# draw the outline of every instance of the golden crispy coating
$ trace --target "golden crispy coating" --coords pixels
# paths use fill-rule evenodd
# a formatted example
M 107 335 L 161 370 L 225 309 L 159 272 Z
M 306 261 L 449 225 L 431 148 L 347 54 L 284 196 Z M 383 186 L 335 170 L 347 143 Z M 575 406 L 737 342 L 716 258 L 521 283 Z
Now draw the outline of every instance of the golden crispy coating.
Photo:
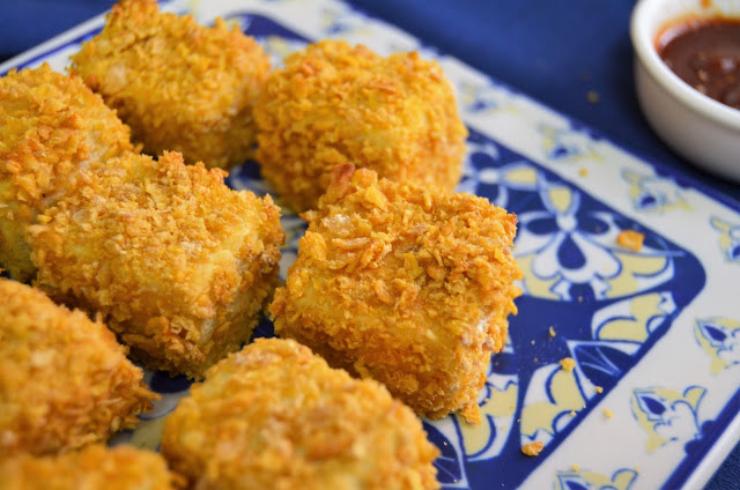
M 143 372 L 127 360 L 124 348 L 117 343 L 113 334 L 99 321 L 93 322 L 80 310 L 71 311 L 56 305 L 40 291 L 16 282 L 0 279 L 0 460 L 14 453 L 27 452 L 40 455 L 73 449 L 95 441 L 106 440 L 109 435 L 119 429 L 133 427 L 137 421 L 137 414 L 150 408 L 150 403 L 156 396 L 142 384 Z
M 293 209 L 302 210 L 314 208 L 330 181 L 331 171 L 335 165 L 349 163 L 374 170 L 382 177 L 394 180 L 415 182 L 428 186 L 437 186 L 446 191 L 452 191 L 460 178 L 467 132 L 459 117 L 454 94 L 441 68 L 436 62 L 422 60 L 417 53 L 400 53 L 383 58 L 361 45 L 353 47 L 341 41 L 323 41 L 287 58 L 284 69 L 273 72 L 255 106 L 255 117 L 258 127 L 258 157 L 264 176 Z
M 201 26 L 192 17 L 159 12 L 156 0 L 121 0 L 111 11 L 102 32 L 84 45 L 72 59 L 72 73 L 78 73 L 93 90 L 100 93 L 110 106 L 116 108 L 124 121 L 131 126 L 134 139 L 142 143 L 146 152 L 155 155 L 167 150 L 181 151 L 190 164 L 201 160 L 210 166 L 227 167 L 242 163 L 251 155 L 256 138 L 251 105 L 269 73 L 269 59 L 255 40 L 243 34 L 237 28 L 229 29 L 220 18 L 212 28 Z
M 427 439 L 420 422 L 407 407 L 392 398 L 386 389 L 372 380 L 354 380 L 344 371 L 331 369 L 324 360 L 312 354 L 309 349 L 290 340 L 259 339 L 238 353 L 233 354 L 209 370 L 204 383 L 193 386 L 189 397 L 184 398 L 165 424 L 162 451 L 174 470 L 187 477 L 192 488 L 229 490 L 234 489 L 318 490 L 329 489 L 426 489 L 438 487 L 432 462 L 439 452 Z
M 110 449 L 100 445 L 92 445 L 78 452 L 57 456 L 37 457 L 25 454 L 0 462 L 0 490 L 169 490 L 175 488 L 173 484 L 174 479 L 162 457 L 156 453 L 125 446 L 120 446 Z
M 67 77 L 52 71 L 47 64 L 39 68 L 10 73 L 0 79 L 0 191 L 0 264 L 6 268 L 14 278 L 25 282 L 31 278 L 35 270 L 30 258 L 30 252 L 25 236 L 27 226 L 32 224 L 38 214 L 62 193 L 68 181 L 75 177 L 77 169 L 93 166 L 132 149 L 129 130 L 103 102 L 100 97 L 92 92 L 77 77 Z
M 111 160 L 109 169 L 85 175 L 86 180 L 38 218 L 41 224 L 31 227 L 29 238 L 34 247 L 33 260 L 38 266 L 38 284 L 55 297 L 104 314 L 110 326 L 144 363 L 152 367 L 197 377 L 209 366 L 249 338 L 263 305 L 275 284 L 283 235 L 279 220 L 279 210 L 268 197 L 260 198 L 249 192 L 229 190 L 223 182 L 225 172 L 219 169 L 207 170 L 201 163 L 186 167 L 179 153 L 164 153 L 157 162 L 145 155 L 131 155 Z
M 278 335 L 295 338 L 326 358 L 331 365 L 383 382 L 393 394 L 422 414 L 436 419 L 460 408 L 474 422 L 477 416 L 476 395 L 484 383 L 491 352 L 502 350 L 506 337 L 508 315 L 517 311 L 513 299 L 520 293 L 512 282 L 521 276 L 511 252 L 517 217 L 490 204 L 486 199 L 466 194 L 439 195 L 414 185 L 381 180 L 371 170 L 338 167 L 334 182 L 315 210 L 305 214 L 310 226 L 299 244 L 299 256 L 289 272 L 285 287 L 277 290 L 271 309 Z

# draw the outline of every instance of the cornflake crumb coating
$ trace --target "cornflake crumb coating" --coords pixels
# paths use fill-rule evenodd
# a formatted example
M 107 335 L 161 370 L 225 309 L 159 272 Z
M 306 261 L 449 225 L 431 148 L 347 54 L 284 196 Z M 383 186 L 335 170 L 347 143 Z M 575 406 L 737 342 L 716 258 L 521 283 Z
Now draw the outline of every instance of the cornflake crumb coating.
M 144 372 L 126 359 L 124 347 L 117 343 L 113 334 L 99 321 L 91 321 L 83 312 L 58 306 L 40 291 L 13 281 L 0 279 L 0 460 L 21 452 L 43 455 L 74 449 L 93 442 L 104 441 L 115 431 L 133 427 L 137 422 L 137 414 L 150 408 L 152 400 L 158 398 L 142 382 Z
M 332 170 L 336 165 L 349 163 L 374 170 L 382 177 L 404 182 L 409 181 L 451 192 L 460 180 L 467 131 L 459 116 L 454 93 L 440 66 L 436 62 L 423 60 L 416 52 L 398 53 L 384 58 L 361 45 L 351 46 L 341 41 L 322 41 L 286 58 L 285 67 L 273 72 L 255 106 L 259 145 L 257 158 L 262 166 L 262 174 L 293 209 L 301 211 L 314 208 L 329 184 Z
M 263 305 L 275 286 L 283 234 L 279 219 L 279 210 L 269 197 L 259 198 L 250 192 L 230 190 L 223 182 L 225 172 L 219 169 L 207 170 L 201 163 L 186 167 L 180 153 L 164 153 L 157 162 L 145 155 L 133 155 L 113 160 L 106 171 L 87 174 L 84 181 L 38 219 L 42 223 L 31 228 L 30 239 L 34 247 L 33 258 L 39 269 L 38 283 L 54 297 L 103 314 L 110 327 L 133 349 L 132 353 L 150 367 L 199 378 L 206 368 L 249 339 Z
M 110 448 L 100 445 L 92 445 L 78 452 L 58 456 L 36 457 L 26 454 L 20 455 L 0 462 L 0 490 L 170 490 L 176 488 L 174 484 L 177 480 L 169 471 L 164 460 L 159 454 L 126 446 Z
M 477 393 L 484 384 L 491 353 L 501 351 L 507 336 L 508 315 L 516 313 L 514 298 L 521 293 L 513 283 L 521 274 L 511 253 L 517 218 L 483 198 L 467 194 L 442 195 L 417 186 L 377 178 L 373 171 L 346 166 L 337 168 L 334 182 L 320 202 L 318 210 L 305 213 L 310 226 L 299 244 L 298 258 L 289 271 L 285 286 L 277 290 L 270 309 L 278 335 L 292 337 L 322 355 L 333 366 L 383 382 L 393 394 L 424 416 L 439 418 L 459 409 L 470 422 L 478 421 Z
M 11 72 L 0 79 L 0 188 L 0 264 L 6 268 L 16 280 L 29 281 L 35 270 L 30 258 L 30 250 L 25 237 L 26 230 L 40 212 L 62 194 L 68 182 L 74 178 L 78 169 L 93 167 L 109 158 L 132 150 L 129 130 L 103 102 L 101 98 L 88 89 L 79 78 L 65 76 L 53 71 L 46 63 L 38 68 Z
M 238 353 L 232 355 L 207 371 L 205 382 L 193 386 L 190 395 L 183 399 L 166 422 L 161 450 L 174 470 L 187 477 L 191 488 L 228 490 L 237 489 L 319 490 L 324 489 L 438 489 L 433 463 L 438 451 L 427 439 L 421 423 L 407 407 L 392 398 L 386 389 L 374 381 L 353 379 L 345 371 L 333 369 L 307 348 L 291 340 L 259 339 Z
M 103 31 L 82 46 L 81 51 L 72 57 L 72 72 L 79 74 L 94 91 L 99 92 L 110 106 L 116 108 L 124 121 L 131 126 L 134 139 L 142 143 L 146 152 L 154 156 L 169 150 L 181 151 L 189 163 L 203 161 L 207 166 L 228 167 L 243 163 L 252 153 L 256 138 L 252 110 L 253 103 L 269 72 L 269 59 L 257 42 L 240 31 L 237 26 L 228 27 L 223 20 L 217 19 L 213 27 L 200 26 L 191 15 L 180 16 L 159 12 L 156 0 L 122 0 L 112 8 Z

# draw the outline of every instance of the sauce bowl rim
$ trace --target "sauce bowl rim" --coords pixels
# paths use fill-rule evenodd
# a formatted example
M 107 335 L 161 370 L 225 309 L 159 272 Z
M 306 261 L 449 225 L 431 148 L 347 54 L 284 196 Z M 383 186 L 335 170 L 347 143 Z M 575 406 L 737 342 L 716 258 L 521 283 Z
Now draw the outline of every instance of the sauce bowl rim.
M 740 110 L 728 106 L 699 92 L 684 81 L 670 69 L 660 56 L 655 45 L 657 30 L 651 29 L 651 24 L 658 16 L 657 26 L 664 25 L 677 18 L 676 16 L 661 18 L 659 6 L 664 4 L 667 0 L 640 0 L 633 10 L 630 23 L 630 30 L 631 40 L 639 62 L 644 66 L 649 74 L 667 91 L 676 99 L 702 115 L 724 125 L 740 130 Z M 688 11 L 684 14 L 690 14 L 695 11 Z M 740 9 L 736 15 L 740 17 Z

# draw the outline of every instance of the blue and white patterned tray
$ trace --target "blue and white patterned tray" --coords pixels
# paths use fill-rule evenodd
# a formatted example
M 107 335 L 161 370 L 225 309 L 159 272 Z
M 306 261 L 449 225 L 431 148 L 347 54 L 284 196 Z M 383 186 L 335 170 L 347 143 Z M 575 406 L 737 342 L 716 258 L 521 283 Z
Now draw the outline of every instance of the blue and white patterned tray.
M 441 448 L 438 478 L 445 488 L 615 489 L 696 488 L 704 484 L 740 437 L 740 214 L 738 204 L 670 170 L 640 160 L 582 125 L 550 110 L 393 27 L 334 0 L 174 0 L 163 7 L 176 12 L 192 11 L 201 22 L 210 23 L 217 15 L 237 23 L 263 43 L 277 65 L 285 55 L 311 40 L 336 37 L 363 43 L 380 52 L 419 50 L 426 56 L 438 59 L 457 89 L 463 117 L 470 130 L 469 149 L 460 190 L 480 194 L 518 214 L 521 223 L 514 250 L 525 273 L 519 316 L 511 319 L 511 338 L 504 352 L 493 359 L 485 389 L 479 395 L 484 422 L 474 428 L 455 416 L 426 425 L 430 439 Z M 104 21 L 100 16 L 0 66 L 0 72 L 47 62 L 61 71 L 82 42 L 99 31 Z M 137 430 L 117 438 L 156 449 L 163 420 L 187 389 L 187 381 L 149 373 L 150 385 L 165 396 Z M 287 214 L 283 219 L 289 238 L 281 266 L 282 275 L 295 257 L 297 240 L 305 227 L 299 218 Z M 248 164 L 231 173 L 229 185 L 267 192 L 255 165 Z M 645 233 L 645 246 L 636 254 L 616 246 L 616 235 L 627 228 Z M 545 442 L 544 452 L 534 459 L 520 454 L 522 444 L 536 440 Z M 559 359 L 572 356 L 577 363 L 572 373 L 559 368 Z M 269 335 L 271 328 L 267 321 L 258 330 L 258 335 Z

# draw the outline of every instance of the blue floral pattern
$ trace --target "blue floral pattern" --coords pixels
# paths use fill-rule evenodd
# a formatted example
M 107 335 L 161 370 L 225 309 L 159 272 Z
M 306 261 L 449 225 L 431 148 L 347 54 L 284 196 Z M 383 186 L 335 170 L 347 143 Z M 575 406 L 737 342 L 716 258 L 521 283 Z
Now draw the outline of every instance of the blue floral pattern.
M 460 75 L 453 62 L 451 78 L 458 92 L 462 115 L 482 127 L 472 127 L 459 191 L 477 193 L 518 214 L 520 225 L 514 252 L 524 272 L 518 316 L 511 319 L 511 335 L 503 353 L 494 357 L 478 400 L 484 421 L 472 427 L 456 416 L 425 424 L 430 438 L 442 451 L 436 465 L 444 488 L 490 488 L 492 482 L 509 489 L 536 478 L 559 489 L 628 489 L 637 481 L 644 487 L 680 487 L 733 417 L 740 390 L 728 394 L 726 387 L 737 386 L 739 324 L 737 307 L 729 300 L 721 304 L 727 311 L 712 311 L 707 299 L 705 266 L 720 258 L 725 267 L 720 274 L 737 274 L 740 257 L 740 218 L 737 207 L 715 205 L 700 191 L 686 186 L 678 176 L 662 173 L 629 157 L 586 127 L 546 111 L 499 83 L 481 76 Z M 597 467 L 563 469 L 560 447 L 564 440 L 594 428 L 592 411 L 603 397 L 620 394 L 626 430 L 634 429 L 636 459 L 682 445 L 686 456 L 673 470 L 656 481 L 656 468 L 665 469 L 665 464 L 616 468 L 604 461 Z M 234 0 L 234 5 L 259 5 L 259 12 L 303 12 L 300 31 L 313 37 L 338 37 L 369 44 L 381 52 L 414 48 L 450 67 L 443 53 L 333 0 Z M 664 337 L 692 358 L 704 375 L 702 384 L 673 389 L 643 384 L 625 387 L 625 375 Z M 268 17 L 241 9 L 217 12 L 261 41 L 276 67 L 287 56 L 310 40 Z M 157 449 L 164 418 L 189 389 L 189 381 L 148 372 L 147 382 L 163 396 L 134 432 L 120 433 L 114 442 L 127 441 Z M 55 69 L 63 70 L 69 54 L 100 29 L 100 23 L 70 40 L 22 60 L 18 67 L 35 66 L 48 59 Z M 677 215 L 706 232 L 714 249 L 703 248 L 661 223 L 658 232 L 655 217 L 673 218 Z M 297 241 L 306 228 L 302 220 L 286 211 L 281 218 L 288 237 L 280 267 L 282 278 L 297 252 Z M 252 162 L 232 170 L 228 185 L 264 194 L 271 191 Z M 608 176 L 618 198 L 602 195 L 603 182 L 592 178 L 593 189 L 563 178 L 578 171 Z M 628 229 L 644 235 L 644 247 L 634 251 L 619 246 L 617 236 Z M 500 124 L 494 132 L 488 121 L 512 120 L 528 137 L 525 149 L 519 136 L 509 139 Z M 541 441 L 545 446 L 539 458 L 527 458 L 519 452 L 523 443 Z M 271 322 L 262 320 L 254 336 L 272 336 Z M 690 303 L 700 309 L 688 324 L 680 317 Z M 174 0 L 167 7 L 181 12 L 190 8 L 187 0 Z M 572 358 L 572 369 L 562 367 L 561 359 Z M 543 464 L 552 458 L 558 461 L 556 467 Z M 719 413 L 717 405 L 730 398 Z M 202 10 L 216 9 L 204 3 Z

